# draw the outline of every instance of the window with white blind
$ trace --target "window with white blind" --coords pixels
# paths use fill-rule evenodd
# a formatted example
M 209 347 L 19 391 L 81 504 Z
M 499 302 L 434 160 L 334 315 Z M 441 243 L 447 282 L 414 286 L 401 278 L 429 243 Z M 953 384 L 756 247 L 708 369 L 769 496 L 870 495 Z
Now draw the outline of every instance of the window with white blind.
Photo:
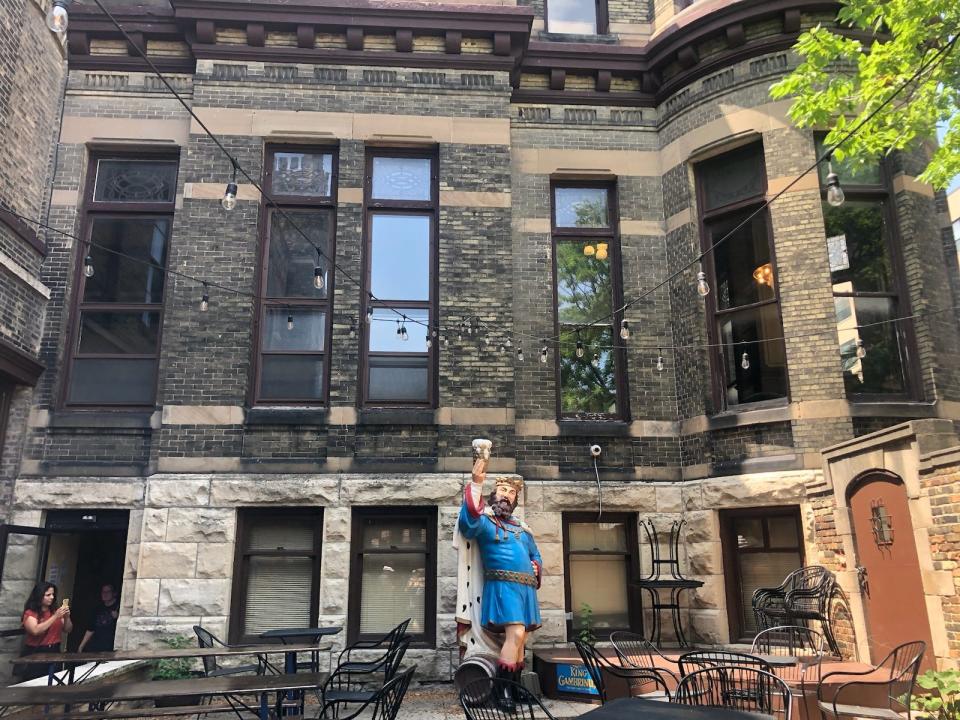
M 264 631 L 286 627 L 314 627 L 318 616 L 322 521 L 321 509 L 309 508 L 241 509 L 239 515 L 231 617 L 230 638 L 232 642 L 256 642 Z
M 401 622 L 409 618 L 408 632 L 414 640 L 433 647 L 435 638 L 436 602 L 436 531 L 437 517 L 435 508 L 356 508 L 354 512 L 352 530 L 348 632 L 348 641 L 381 637 Z
M 778 507 L 721 513 L 725 574 L 725 581 L 727 585 L 728 609 L 732 641 L 753 638 L 758 629 L 752 607 L 752 598 L 755 591 L 762 587 L 778 587 L 791 572 L 803 566 L 804 560 L 799 510 L 795 507 Z

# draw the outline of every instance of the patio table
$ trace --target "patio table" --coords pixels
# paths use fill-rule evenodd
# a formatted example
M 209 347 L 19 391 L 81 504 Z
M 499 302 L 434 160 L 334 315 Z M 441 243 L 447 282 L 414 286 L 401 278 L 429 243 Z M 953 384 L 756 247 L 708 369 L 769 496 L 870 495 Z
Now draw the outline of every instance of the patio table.
M 319 668 L 319 641 L 324 637 L 335 635 L 341 632 L 342 628 L 338 626 L 329 626 L 325 627 L 303 628 L 281 628 L 263 632 L 259 636 L 266 640 L 278 640 L 289 647 L 285 654 L 285 674 L 296 674 L 299 668 L 297 657 L 298 649 L 292 645 L 295 641 L 306 642 L 312 642 L 310 668 L 311 672 L 317 672 Z M 293 704 L 299 702 L 301 714 L 303 710 L 304 694 L 290 691 L 287 694 L 287 713 L 291 710 Z
M 638 698 L 620 698 L 581 715 L 580 720 L 637 720 L 641 718 L 645 720 L 771 720 L 771 716 L 726 708 L 709 708 L 655 701 Z

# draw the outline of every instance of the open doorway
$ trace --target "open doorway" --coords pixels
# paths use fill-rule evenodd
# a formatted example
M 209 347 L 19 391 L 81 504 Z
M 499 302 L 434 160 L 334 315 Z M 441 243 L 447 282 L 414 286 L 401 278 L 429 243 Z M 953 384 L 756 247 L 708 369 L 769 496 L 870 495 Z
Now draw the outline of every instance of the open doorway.
M 66 641 L 66 651 L 75 651 L 99 608 L 102 586 L 108 584 L 114 587 L 119 598 L 123 577 L 129 516 L 127 511 L 88 509 L 47 511 L 45 527 L 0 526 L 0 629 L 4 637 L 0 654 L 18 654 L 23 639 L 18 632 L 23 605 L 34 584 L 45 581 L 58 585 L 60 599 L 69 597 L 74 628 Z

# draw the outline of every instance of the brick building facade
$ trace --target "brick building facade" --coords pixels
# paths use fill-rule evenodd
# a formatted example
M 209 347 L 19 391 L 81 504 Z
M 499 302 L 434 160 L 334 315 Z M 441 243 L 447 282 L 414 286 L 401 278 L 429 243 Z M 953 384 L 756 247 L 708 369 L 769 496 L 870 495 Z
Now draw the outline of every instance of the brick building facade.
M 572 638 L 586 601 L 603 629 L 640 625 L 643 614 L 636 580 L 646 559 L 636 521 L 650 518 L 662 529 L 683 518 L 683 568 L 705 585 L 690 596 L 687 613 L 693 639 L 722 644 L 750 636 L 749 595 L 805 561 L 835 568 L 848 597 L 846 648 L 871 653 L 857 573 L 848 499 L 879 470 L 896 473 L 913 506 L 928 501 L 937 523 L 913 519 L 934 655 L 944 662 L 958 655 L 952 534 L 950 454 L 960 414 L 960 335 L 954 310 L 960 283 L 944 199 L 915 181 L 921 158 L 901 155 L 848 184 L 848 211 L 830 209 L 814 172 L 791 184 L 817 157 L 816 135 L 793 128 L 767 88 L 798 62 L 789 49 L 800 30 L 834 18 L 830 3 L 603 3 L 597 15 L 570 16 L 564 3 L 501 4 L 239 3 L 229 0 L 175 0 L 117 9 L 133 47 L 91 6 L 71 7 L 69 62 L 48 216 L 66 235 L 48 234 L 40 279 L 51 298 L 39 344 L 40 378 L 28 407 L 11 416 L 7 453 L 17 453 L 7 522 L 45 530 L 7 545 L 7 594 L 29 587 L 38 552 L 78 600 L 97 582 L 123 583 L 118 643 L 131 647 L 202 624 L 221 637 L 243 641 L 272 624 L 344 624 L 348 641 L 411 614 L 418 661 L 429 677 L 447 675 L 454 641 L 455 553 L 449 543 L 476 436 L 494 440 L 493 472 L 519 474 L 527 482 L 522 509 L 544 556 L 542 647 Z M 232 163 L 141 60 L 143 49 L 241 165 L 235 209 L 220 203 Z M 903 440 L 906 426 L 920 459 L 887 467 L 868 448 Z M 316 257 L 284 215 L 300 219 L 324 254 Z M 11 576 L 12 547 L 30 569 Z M 788 191 L 754 218 L 744 219 L 784 187 Z M 245 172 L 278 200 L 267 203 Z M 318 291 L 309 283 L 316 264 L 324 282 Z M 696 292 L 701 267 L 712 292 Z M 603 448 L 595 467 L 587 448 L 594 442 Z M 142 260 L 182 273 L 163 275 Z

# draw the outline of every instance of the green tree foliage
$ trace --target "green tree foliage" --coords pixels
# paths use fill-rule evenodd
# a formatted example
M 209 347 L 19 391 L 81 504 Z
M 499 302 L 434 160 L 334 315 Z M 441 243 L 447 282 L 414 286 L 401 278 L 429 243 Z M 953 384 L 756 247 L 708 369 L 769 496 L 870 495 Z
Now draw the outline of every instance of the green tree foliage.
M 771 88 L 773 98 L 796 97 L 788 115 L 800 127 L 830 128 L 825 144 L 834 146 L 852 129 L 880 107 L 902 85 L 909 84 L 834 153 L 838 161 L 847 158 L 855 164 L 866 163 L 890 151 L 906 149 L 935 138 L 938 123 L 946 123 L 946 133 L 919 179 L 942 189 L 960 172 L 960 50 L 956 49 L 960 23 L 960 3 L 955 0 L 843 0 L 834 30 L 818 25 L 802 34 L 794 48 L 804 59 L 798 68 Z M 910 79 L 923 67 L 917 80 Z

